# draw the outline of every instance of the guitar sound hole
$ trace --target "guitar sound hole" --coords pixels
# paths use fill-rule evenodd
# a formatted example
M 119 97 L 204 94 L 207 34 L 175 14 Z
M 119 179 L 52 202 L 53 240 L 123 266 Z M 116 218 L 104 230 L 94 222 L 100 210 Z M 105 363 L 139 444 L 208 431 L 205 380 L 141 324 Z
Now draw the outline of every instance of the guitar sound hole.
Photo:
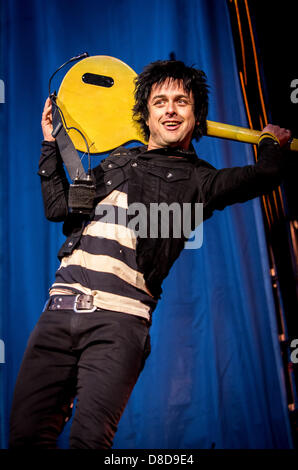
M 86 73 L 82 76 L 82 80 L 84 83 L 99 86 L 106 87 L 108 88 L 113 86 L 114 82 L 113 78 L 111 77 L 106 76 L 97 74 L 90 73 Z

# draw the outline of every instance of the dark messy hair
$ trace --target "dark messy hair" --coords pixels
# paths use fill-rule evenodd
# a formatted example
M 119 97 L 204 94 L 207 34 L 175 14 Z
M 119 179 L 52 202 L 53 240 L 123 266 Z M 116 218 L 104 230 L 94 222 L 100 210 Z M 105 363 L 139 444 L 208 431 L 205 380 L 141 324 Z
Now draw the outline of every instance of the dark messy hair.
M 148 140 L 150 135 L 149 128 L 146 123 L 148 119 L 149 115 L 147 104 L 153 84 L 161 85 L 168 79 L 177 80 L 181 81 L 186 92 L 192 91 L 195 105 L 194 109 L 195 119 L 200 124 L 195 126 L 192 138 L 199 140 L 201 136 L 206 134 L 207 130 L 206 118 L 208 111 L 208 86 L 206 83 L 206 76 L 204 72 L 195 68 L 186 66 L 182 61 L 170 60 L 165 61 L 156 61 L 151 63 L 144 68 L 143 72 L 138 75 L 135 80 L 135 104 L 133 108 L 133 115 L 134 121 L 140 125 L 144 137 Z

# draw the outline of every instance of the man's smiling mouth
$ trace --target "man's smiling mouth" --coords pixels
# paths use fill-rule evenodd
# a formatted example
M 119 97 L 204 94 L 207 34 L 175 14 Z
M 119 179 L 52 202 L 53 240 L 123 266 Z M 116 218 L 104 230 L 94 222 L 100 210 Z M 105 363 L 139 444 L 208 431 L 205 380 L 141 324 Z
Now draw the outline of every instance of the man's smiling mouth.
M 172 120 L 170 121 L 165 121 L 162 123 L 165 128 L 170 131 L 173 131 L 179 128 L 182 123 L 181 121 Z

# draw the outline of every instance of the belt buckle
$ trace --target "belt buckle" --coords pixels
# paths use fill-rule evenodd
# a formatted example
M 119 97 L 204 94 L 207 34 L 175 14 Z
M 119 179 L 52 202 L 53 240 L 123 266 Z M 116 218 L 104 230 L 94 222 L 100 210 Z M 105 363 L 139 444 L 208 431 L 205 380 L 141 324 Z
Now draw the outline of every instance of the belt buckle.
M 97 308 L 94 304 L 93 307 L 89 309 L 78 309 L 77 306 L 78 298 L 83 294 L 78 294 L 75 298 L 74 305 L 74 309 L 73 307 L 74 312 L 79 313 L 90 313 L 94 312 Z

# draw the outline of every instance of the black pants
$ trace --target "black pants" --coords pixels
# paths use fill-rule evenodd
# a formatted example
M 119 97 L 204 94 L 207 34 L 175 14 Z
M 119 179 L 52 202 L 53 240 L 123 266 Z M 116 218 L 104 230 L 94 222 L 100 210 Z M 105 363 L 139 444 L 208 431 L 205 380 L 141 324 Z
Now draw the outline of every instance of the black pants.
M 70 432 L 70 449 L 82 448 L 102 449 L 111 447 L 118 423 L 150 350 L 149 324 L 142 318 L 123 313 L 108 311 L 97 311 L 90 313 L 76 313 L 70 310 L 45 311 L 41 316 L 29 339 L 17 380 L 11 413 L 10 448 L 39 446 L 43 448 L 56 448 L 57 438 L 62 431 L 71 409 L 71 403 L 76 395 L 77 399 L 76 408 Z

